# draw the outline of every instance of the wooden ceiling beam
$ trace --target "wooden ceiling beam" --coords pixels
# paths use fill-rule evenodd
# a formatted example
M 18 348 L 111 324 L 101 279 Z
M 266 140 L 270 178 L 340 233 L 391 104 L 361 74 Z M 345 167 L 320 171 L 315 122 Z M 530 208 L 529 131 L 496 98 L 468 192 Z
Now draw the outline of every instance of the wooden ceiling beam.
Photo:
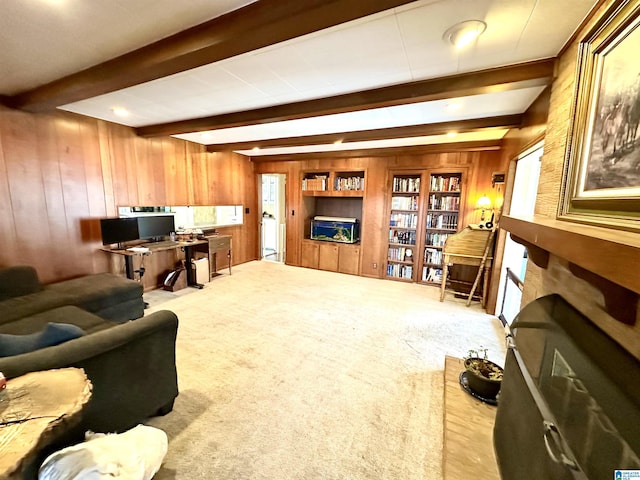
M 11 107 L 33 112 L 50 110 L 62 105 L 122 89 L 195 68 L 324 29 L 363 17 L 410 3 L 415 0 L 310 0 L 300 1 L 260 0 L 244 7 L 100 64 L 4 100 Z
M 530 87 L 550 85 L 553 79 L 555 58 L 541 60 L 445 77 L 418 81 L 329 97 L 218 115 L 142 127 L 136 129 L 137 134 L 144 137 L 163 136 L 274 122 L 398 105 L 506 91 Z
M 343 143 L 417 137 L 446 134 L 450 132 L 463 133 L 483 130 L 490 128 L 516 128 L 521 126 L 523 119 L 523 114 L 515 114 L 456 121 L 367 130 L 303 136 L 283 138 L 267 139 L 243 142 L 207 145 L 207 152 L 213 152 L 235 150 L 249 150 L 255 148 L 292 147 L 296 146 L 332 144 L 339 141 Z
M 456 142 L 439 144 L 395 147 L 371 149 L 363 149 L 342 151 L 320 152 L 301 153 L 276 155 L 266 155 L 250 156 L 251 160 L 255 162 L 312 160 L 317 159 L 358 158 L 375 156 L 379 157 L 403 155 L 417 155 L 429 153 L 465 152 L 478 151 L 493 151 L 501 149 L 502 140 L 480 140 L 469 142 Z

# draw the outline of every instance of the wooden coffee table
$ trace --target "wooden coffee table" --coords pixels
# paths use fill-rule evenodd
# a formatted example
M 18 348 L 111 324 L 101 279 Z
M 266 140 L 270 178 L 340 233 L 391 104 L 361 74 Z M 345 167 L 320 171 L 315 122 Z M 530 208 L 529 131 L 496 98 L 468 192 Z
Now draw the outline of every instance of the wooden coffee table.
M 81 419 L 81 411 L 91 397 L 91 384 L 82 369 L 74 368 L 60 369 L 29 373 L 8 381 L 6 389 L 0 392 L 0 478 L 12 480 L 34 478 L 37 471 L 40 452 Z

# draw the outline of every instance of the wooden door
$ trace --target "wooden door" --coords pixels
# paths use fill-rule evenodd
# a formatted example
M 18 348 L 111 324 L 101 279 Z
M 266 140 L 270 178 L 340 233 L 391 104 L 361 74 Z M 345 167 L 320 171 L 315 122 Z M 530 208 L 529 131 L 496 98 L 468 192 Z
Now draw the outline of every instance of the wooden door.
M 337 244 L 333 243 L 323 243 L 319 245 L 319 255 L 318 268 L 324 270 L 336 272 L 338 271 L 338 265 L 339 249 Z
M 319 264 L 319 246 L 316 242 L 308 241 L 301 241 L 301 266 L 304 267 L 317 269 Z
M 338 261 L 338 272 L 356 275 L 359 275 L 360 257 L 360 247 L 355 245 L 340 245 Z

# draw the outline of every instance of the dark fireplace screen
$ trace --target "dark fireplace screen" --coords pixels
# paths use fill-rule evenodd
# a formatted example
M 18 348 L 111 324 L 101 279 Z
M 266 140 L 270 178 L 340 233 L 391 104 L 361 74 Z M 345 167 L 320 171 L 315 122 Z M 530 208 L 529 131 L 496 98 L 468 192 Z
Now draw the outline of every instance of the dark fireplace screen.
M 535 300 L 521 310 L 511 326 L 511 334 L 494 430 L 496 455 L 503 480 L 584 479 L 595 480 L 627 477 L 629 470 L 640 470 L 640 362 L 624 350 L 607 335 L 557 294 Z

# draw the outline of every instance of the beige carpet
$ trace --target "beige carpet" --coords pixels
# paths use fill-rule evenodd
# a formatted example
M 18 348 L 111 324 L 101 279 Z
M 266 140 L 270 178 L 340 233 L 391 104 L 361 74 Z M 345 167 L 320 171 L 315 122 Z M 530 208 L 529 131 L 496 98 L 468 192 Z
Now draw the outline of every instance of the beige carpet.
M 445 354 L 462 357 L 470 347 L 487 346 L 493 359 L 501 363 L 504 353 L 502 328 L 497 318 L 487 315 L 475 304 L 468 308 L 449 294 L 443 304 L 438 301 L 438 288 L 324 272 L 261 261 L 244 264 L 233 268 L 233 274 L 216 278 L 201 291 L 191 289 L 162 303 L 162 292 L 150 297 L 151 309 L 172 309 L 180 318 L 177 348 L 177 362 L 180 392 L 173 413 L 147 422 L 166 431 L 170 439 L 168 455 L 156 479 L 279 479 L 363 479 L 441 480 L 443 372 Z

